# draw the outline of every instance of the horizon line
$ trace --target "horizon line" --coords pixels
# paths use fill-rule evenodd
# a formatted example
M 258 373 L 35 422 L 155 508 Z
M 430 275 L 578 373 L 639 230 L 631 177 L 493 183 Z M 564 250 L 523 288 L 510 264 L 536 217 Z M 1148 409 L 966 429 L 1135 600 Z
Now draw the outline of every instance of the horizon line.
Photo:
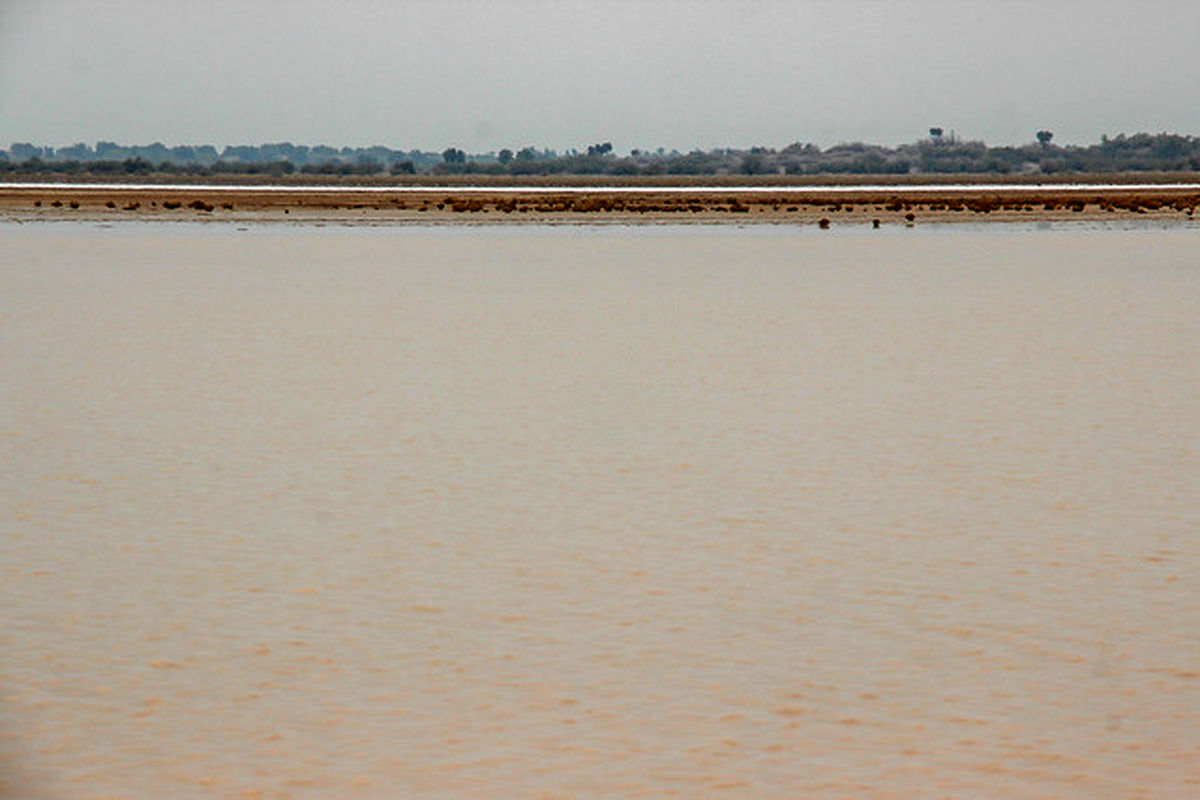
M 82 146 L 93 149 L 102 142 L 125 148 L 141 148 L 159 145 L 167 148 L 190 147 L 212 147 L 216 149 L 281 145 L 310 148 L 327 147 L 334 150 L 379 148 L 406 153 L 414 152 L 441 155 L 444 150 L 451 148 L 463 150 L 468 155 L 494 155 L 505 149 L 512 150 L 531 148 L 541 152 L 552 151 L 561 155 L 567 151 L 586 149 L 589 145 L 574 145 L 558 148 L 547 145 L 526 144 L 473 151 L 468 151 L 453 143 L 438 149 L 396 146 L 380 143 L 354 145 L 348 144 L 335 145 L 322 142 L 315 144 L 303 144 L 289 139 L 265 139 L 255 143 L 246 141 L 225 143 L 218 145 L 211 142 L 180 142 L 171 144 L 159 139 L 144 143 L 124 143 L 108 139 L 96 138 L 89 141 L 78 139 L 66 144 L 40 144 L 32 140 L 11 140 L 4 153 L 16 146 L 50 147 L 54 150 Z M 758 148 L 765 148 L 777 151 L 797 144 L 814 146 L 826 150 L 842 146 L 861 145 L 884 148 L 895 148 L 934 141 L 942 141 L 949 144 L 981 143 L 989 147 L 1021 147 L 1038 144 L 1036 133 L 1030 140 L 1017 143 L 990 143 L 984 138 L 962 138 L 949 131 L 945 139 L 931 135 L 921 136 L 912 140 L 888 144 L 860 139 L 840 140 L 836 143 L 822 146 L 813 141 L 798 139 L 779 146 L 756 144 L 739 146 L 729 145 L 716 145 L 705 148 L 697 146 L 686 150 L 667 146 L 630 148 L 627 152 L 652 155 L 660 152 L 685 154 L 698 151 L 707 153 L 721 150 L 746 151 Z M 1189 139 L 1200 138 L 1200 134 L 1180 133 L 1161 131 L 1154 133 L 1143 130 L 1130 133 L 1104 134 L 1089 144 L 1099 144 L 1107 140 L 1145 135 L 1153 137 L 1171 136 Z M 1076 142 L 1052 144 L 1058 147 L 1085 147 L 1090 145 Z M 611 144 L 611 140 L 601 139 L 591 144 Z

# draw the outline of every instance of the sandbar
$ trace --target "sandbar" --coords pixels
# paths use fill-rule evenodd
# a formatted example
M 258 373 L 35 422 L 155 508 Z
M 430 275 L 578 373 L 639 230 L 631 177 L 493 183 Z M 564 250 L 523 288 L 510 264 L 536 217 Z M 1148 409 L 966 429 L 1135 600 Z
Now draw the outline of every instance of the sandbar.
M 454 185 L 359 188 L 266 186 L 53 186 L 42 184 L 0 186 L 0 219 L 22 222 L 42 220 L 152 220 L 368 224 L 455 223 L 615 223 L 794 224 L 827 227 L 844 224 L 909 225 L 928 223 L 1144 219 L 1192 221 L 1200 201 L 1200 190 L 1194 185 L 1078 186 L 963 187 L 847 186 L 783 186 L 740 191 L 681 185 L 674 187 L 599 187 L 558 191 L 552 186 L 475 187 Z

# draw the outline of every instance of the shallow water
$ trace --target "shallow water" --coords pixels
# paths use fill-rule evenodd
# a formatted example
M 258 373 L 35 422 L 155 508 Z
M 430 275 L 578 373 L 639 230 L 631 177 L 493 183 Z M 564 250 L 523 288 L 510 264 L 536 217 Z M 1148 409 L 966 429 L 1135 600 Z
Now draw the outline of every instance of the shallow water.
M 0 795 L 70 797 L 1186 797 L 1200 794 L 1200 555 L 1195 487 L 1200 470 L 1200 236 L 1193 230 L 959 228 L 821 232 L 781 228 L 317 228 L 60 224 L 0 227 L 0 457 L 4 528 L 0 544 Z

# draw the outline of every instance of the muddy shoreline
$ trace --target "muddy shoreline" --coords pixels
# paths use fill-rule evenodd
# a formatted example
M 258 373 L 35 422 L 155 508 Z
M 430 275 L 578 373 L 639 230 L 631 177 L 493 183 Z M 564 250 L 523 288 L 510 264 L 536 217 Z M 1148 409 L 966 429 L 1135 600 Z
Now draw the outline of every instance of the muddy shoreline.
M 182 221 L 392 223 L 435 222 L 508 223 L 598 222 L 637 223 L 685 222 L 722 223 L 868 224 L 885 225 L 948 222 L 1097 220 L 1123 218 L 1191 221 L 1200 205 L 1200 189 L 1174 186 L 1125 188 L 1108 186 L 1096 189 L 1004 188 L 906 191 L 904 187 L 839 188 L 826 194 L 812 187 L 746 192 L 712 191 L 680 185 L 673 191 L 639 191 L 634 187 L 557 192 L 541 187 L 514 187 L 506 191 L 477 191 L 463 186 L 407 187 L 402 191 L 273 187 L 265 189 L 218 187 L 50 187 L 43 185 L 0 188 L 0 218 L 23 222 L 42 220 L 178 220 Z

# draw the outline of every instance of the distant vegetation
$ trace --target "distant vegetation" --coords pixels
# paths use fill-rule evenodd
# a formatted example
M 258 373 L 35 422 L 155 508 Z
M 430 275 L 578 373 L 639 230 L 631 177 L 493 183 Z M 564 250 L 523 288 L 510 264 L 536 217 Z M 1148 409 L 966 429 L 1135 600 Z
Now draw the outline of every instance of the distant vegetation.
M 1200 172 L 1200 137 L 1168 134 L 1103 137 L 1099 143 L 1085 146 L 1054 146 L 1052 131 L 1041 129 L 1027 145 L 991 147 L 980 141 L 961 141 L 932 126 L 926 139 L 892 148 L 860 143 L 841 144 L 824 149 L 810 143 L 796 142 L 780 149 L 761 147 L 699 151 L 636 150 L 618 156 L 609 141 L 562 153 L 532 147 L 473 155 L 453 146 L 441 152 L 401 151 L 379 146 L 361 148 L 295 145 L 290 143 L 228 146 L 219 151 L 210 145 L 168 147 L 164 145 L 127 146 L 105 141 L 54 148 L 19 142 L 0 152 L 0 174 L 134 176 L 154 173 L 199 176 L 232 175 L 285 176 L 295 174 L 371 176 L 380 175 L 602 175 L 625 176 L 699 175 L 976 174 L 1057 174 L 1155 171 Z

